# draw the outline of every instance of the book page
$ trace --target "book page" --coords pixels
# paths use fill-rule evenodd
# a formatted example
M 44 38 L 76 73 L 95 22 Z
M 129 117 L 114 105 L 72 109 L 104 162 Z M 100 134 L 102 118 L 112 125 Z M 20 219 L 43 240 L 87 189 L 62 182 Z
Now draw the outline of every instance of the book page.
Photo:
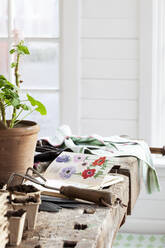
M 47 184 L 51 186 L 58 187 L 70 185 L 77 187 L 84 188 L 88 188 L 97 189 L 101 188 L 105 185 L 110 185 L 119 181 L 122 181 L 122 177 L 120 176 L 107 175 L 113 166 L 113 164 L 110 160 L 110 158 L 105 157 L 100 157 L 95 155 L 83 154 L 68 152 L 62 152 L 49 166 L 44 175 L 47 180 Z

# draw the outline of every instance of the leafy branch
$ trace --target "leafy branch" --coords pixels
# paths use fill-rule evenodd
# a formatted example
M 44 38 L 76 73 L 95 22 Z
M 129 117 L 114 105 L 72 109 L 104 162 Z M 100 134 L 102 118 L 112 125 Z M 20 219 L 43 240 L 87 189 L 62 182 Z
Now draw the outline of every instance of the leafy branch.
M 20 85 L 23 81 L 20 78 L 19 68 L 20 62 L 20 57 L 25 55 L 29 55 L 30 53 L 28 49 L 24 44 L 24 41 L 21 41 L 10 50 L 10 54 L 14 54 L 16 59 L 16 61 L 11 63 L 11 68 L 15 69 L 14 70 L 15 80 L 15 85 L 10 82 L 2 75 L 0 75 L 0 115 L 1 121 L 6 128 L 12 128 L 17 125 L 20 121 L 24 119 L 33 112 L 37 111 L 42 115 L 46 115 L 47 112 L 45 106 L 39 101 L 35 99 L 27 93 L 27 99 L 23 100 L 22 101 L 19 94 L 20 90 Z M 6 111 L 8 107 L 12 107 L 12 115 L 11 119 L 8 124 L 6 120 Z M 24 111 L 28 111 L 27 112 L 20 120 L 18 119 L 20 116 Z M 25 102 L 29 102 L 30 106 L 24 103 Z

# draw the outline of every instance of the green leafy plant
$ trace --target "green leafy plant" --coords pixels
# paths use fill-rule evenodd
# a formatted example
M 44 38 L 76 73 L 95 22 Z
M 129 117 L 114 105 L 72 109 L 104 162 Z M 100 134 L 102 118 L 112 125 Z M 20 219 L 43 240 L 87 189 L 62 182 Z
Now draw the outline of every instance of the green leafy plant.
M 6 128 L 12 128 L 14 127 L 21 121 L 31 114 L 32 112 L 37 111 L 42 115 L 46 115 L 47 112 L 45 106 L 39 101 L 35 99 L 31 96 L 28 94 L 26 95 L 26 99 L 21 99 L 20 92 L 20 86 L 23 82 L 20 78 L 19 70 L 20 60 L 21 56 L 29 55 L 30 53 L 28 47 L 24 45 L 24 41 L 20 41 L 16 46 L 15 44 L 11 50 L 10 49 L 10 54 L 14 54 L 15 58 L 15 62 L 11 62 L 11 68 L 13 68 L 14 72 L 15 80 L 15 84 L 13 84 L 6 79 L 3 75 L 0 75 L 0 120 L 2 125 Z M 6 116 L 7 110 L 8 108 L 12 109 L 11 119 L 7 123 Z M 20 116 L 24 116 L 22 117 L 20 119 Z M 24 115 L 24 111 L 26 112 Z

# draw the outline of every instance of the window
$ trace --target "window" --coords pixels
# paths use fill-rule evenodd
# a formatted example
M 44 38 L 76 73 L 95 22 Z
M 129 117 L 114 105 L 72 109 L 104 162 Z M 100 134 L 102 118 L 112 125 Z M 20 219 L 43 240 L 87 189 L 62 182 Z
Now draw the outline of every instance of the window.
M 7 54 L 17 36 L 24 38 L 26 44 L 28 45 L 31 55 L 24 58 L 21 64 L 20 73 L 23 80 L 22 93 L 24 94 L 28 91 L 33 96 L 44 103 L 47 109 L 47 117 L 42 116 L 38 113 L 34 113 L 28 118 L 39 123 L 41 127 L 40 136 L 54 136 L 54 131 L 59 124 L 59 85 L 60 87 L 59 78 L 59 51 L 60 47 L 59 12 L 59 0 L 1 0 L 0 13 L 0 73 L 3 74 L 13 82 L 14 78 L 9 66 L 12 60 L 11 56 Z
M 139 111 L 139 137 L 144 139 L 148 142 L 150 146 L 161 146 L 165 144 L 165 78 L 165 4 L 164 0 L 141 0 L 140 3 L 141 4 L 140 11 L 140 52 L 140 88 Z

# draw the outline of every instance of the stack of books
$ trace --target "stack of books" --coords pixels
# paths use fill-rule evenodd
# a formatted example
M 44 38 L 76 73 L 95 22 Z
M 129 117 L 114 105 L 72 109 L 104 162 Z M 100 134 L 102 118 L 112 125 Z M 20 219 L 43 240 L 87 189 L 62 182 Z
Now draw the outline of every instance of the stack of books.
M 7 217 L 5 216 L 7 212 L 8 208 L 7 202 L 8 202 L 7 198 L 8 194 L 7 192 L 0 192 L 0 246 L 1 248 L 5 248 L 7 243 L 8 243 L 8 238 L 9 234 L 8 225 L 9 225 Z

